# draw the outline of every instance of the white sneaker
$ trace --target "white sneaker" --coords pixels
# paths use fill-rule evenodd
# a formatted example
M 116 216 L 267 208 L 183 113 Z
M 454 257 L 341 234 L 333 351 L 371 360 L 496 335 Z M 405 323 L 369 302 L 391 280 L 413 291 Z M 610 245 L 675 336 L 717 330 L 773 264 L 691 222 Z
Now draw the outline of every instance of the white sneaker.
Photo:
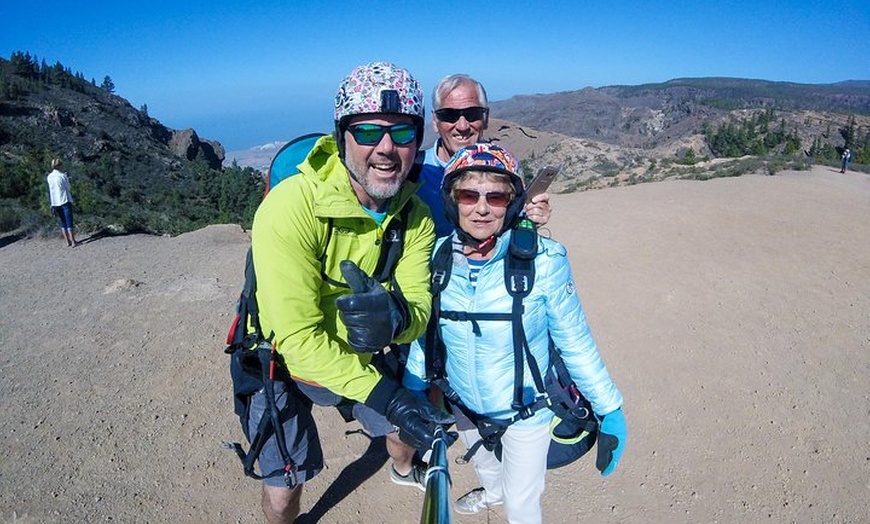
M 456 502 L 455 507 L 456 513 L 468 515 L 475 514 L 485 509 L 500 505 L 504 502 L 500 500 L 487 500 L 485 489 L 481 487 L 470 491 L 461 497 Z
M 425 493 L 425 479 L 426 469 L 413 463 L 411 472 L 406 475 L 402 475 L 397 472 L 394 465 L 391 465 L 390 472 L 390 478 L 393 483 L 406 486 L 416 487 Z

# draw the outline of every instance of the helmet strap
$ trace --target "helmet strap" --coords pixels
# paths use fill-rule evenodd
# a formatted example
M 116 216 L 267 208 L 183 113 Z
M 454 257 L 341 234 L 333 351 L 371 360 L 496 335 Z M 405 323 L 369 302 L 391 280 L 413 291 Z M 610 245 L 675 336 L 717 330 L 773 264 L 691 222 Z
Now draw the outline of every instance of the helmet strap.
M 474 251 L 484 255 L 493 249 L 497 241 L 498 235 L 493 235 L 486 239 L 481 241 L 473 237 L 461 229 L 457 228 L 455 229 L 458 238 L 463 245 L 471 247 Z
M 496 243 L 497 238 L 494 234 L 482 242 L 480 242 L 476 249 L 480 253 L 485 255 L 487 253 L 492 250 Z
M 345 155 L 345 146 L 344 127 L 340 121 L 335 122 L 334 136 L 336 144 L 338 149 L 339 158 L 343 164 L 344 163 Z

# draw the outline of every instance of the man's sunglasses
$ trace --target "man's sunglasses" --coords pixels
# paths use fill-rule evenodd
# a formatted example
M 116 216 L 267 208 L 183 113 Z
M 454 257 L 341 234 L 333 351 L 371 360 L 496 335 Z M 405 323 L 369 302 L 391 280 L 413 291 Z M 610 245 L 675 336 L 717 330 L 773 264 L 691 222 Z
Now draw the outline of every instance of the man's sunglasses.
M 492 207 L 507 207 L 513 198 L 511 193 L 503 192 L 490 192 L 482 193 L 476 190 L 466 189 L 457 189 L 453 192 L 455 201 L 464 205 L 476 205 L 481 197 L 485 197 L 487 204 Z
M 462 109 L 446 108 L 435 110 L 435 114 L 438 120 L 449 123 L 456 123 L 462 115 L 469 122 L 482 121 L 488 113 L 489 109 L 488 108 L 476 106 Z
M 356 142 L 360 145 L 371 146 L 379 144 L 385 134 L 389 133 L 392 141 L 398 145 L 407 145 L 415 141 L 417 137 L 417 127 L 411 124 L 398 124 L 391 126 L 386 126 L 375 124 L 367 123 L 349 126 L 348 129 Z

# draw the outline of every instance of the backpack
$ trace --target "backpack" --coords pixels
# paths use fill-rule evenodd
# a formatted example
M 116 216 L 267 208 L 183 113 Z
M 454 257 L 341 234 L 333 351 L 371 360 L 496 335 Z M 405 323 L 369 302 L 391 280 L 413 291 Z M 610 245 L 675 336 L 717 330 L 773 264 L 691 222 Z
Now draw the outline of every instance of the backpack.
M 297 166 L 302 163 L 317 141 L 326 134 L 320 133 L 310 133 L 298 137 L 286 143 L 276 154 L 271 161 L 266 180 L 266 186 L 264 195 L 284 179 L 298 173 Z
M 477 428 L 482 437 L 456 462 L 467 463 L 481 445 L 501 459 L 501 437 L 512 423 L 533 416 L 539 409 L 551 409 L 555 414 L 551 428 L 551 439 L 547 460 L 547 469 L 554 469 L 572 463 L 590 450 L 597 440 L 598 422 L 587 399 L 583 396 L 570 376 L 557 348 L 550 338 L 550 365 L 545 377 L 541 376 L 537 363 L 529 348 L 522 323 L 523 299 L 528 296 L 534 286 L 535 270 L 534 259 L 537 254 L 537 233 L 532 222 L 524 218 L 513 231 L 505 263 L 505 287 L 513 299 L 512 311 L 501 313 L 476 313 L 442 310 L 440 294 L 447 286 L 452 268 L 453 242 L 449 239 L 441 243 L 432 259 L 432 282 L 433 306 L 426 337 L 425 362 L 426 378 L 441 390 L 451 405 L 459 409 Z M 470 410 L 450 386 L 444 364 L 446 349 L 438 328 L 440 318 L 476 323 L 482 321 L 507 321 L 512 322 L 514 363 L 514 399 L 511 407 L 518 413 L 510 419 L 498 419 L 482 416 Z M 528 404 L 522 403 L 524 359 L 528 361 L 537 392 L 536 400 Z
M 246 255 L 244 283 L 236 304 L 236 314 L 229 328 L 224 352 L 230 356 L 230 373 L 233 385 L 234 412 L 239 418 L 244 434 L 251 444 L 247 452 L 239 442 L 224 442 L 222 447 L 234 451 L 241 461 L 245 475 L 259 480 L 283 475 L 287 487 L 296 486 L 299 467 L 292 459 L 286 447 L 283 428 L 284 415 L 275 402 L 274 384 L 279 381 L 285 382 L 291 392 L 295 390 L 295 385 L 272 343 L 273 333 L 265 334 L 262 329 L 256 293 L 258 285 L 250 246 Z M 394 269 L 403 252 L 406 226 L 413 206 L 410 200 L 401 210 L 398 216 L 389 222 L 384 232 L 378 264 L 372 276 L 382 283 L 394 282 Z M 323 134 L 308 134 L 287 143 L 276 155 L 270 167 L 270 181 L 266 191 L 284 179 L 297 173 L 296 166 L 303 162 L 314 143 Z M 264 445 L 274 434 L 284 466 L 273 471 L 256 473 L 255 466 Z M 248 421 L 253 394 L 263 390 L 267 410 L 252 435 L 249 430 Z M 329 244 L 332 238 L 333 224 L 330 217 L 320 257 L 322 277 L 333 285 L 348 288 L 346 284 L 327 277 L 324 266 Z M 352 421 L 352 401 L 342 401 L 337 408 L 346 421 Z M 391 352 L 398 361 L 394 367 L 402 368 L 401 355 L 408 353 L 397 347 Z
M 236 306 L 236 314 L 231 324 L 227 337 L 227 353 L 232 353 L 235 349 L 242 348 L 251 350 L 267 339 L 262 332 L 259 320 L 259 313 L 255 295 L 256 291 L 256 278 L 253 266 L 252 252 L 249 247 L 246 256 L 245 273 L 245 279 L 242 291 Z M 280 148 L 271 161 L 266 178 L 266 184 L 264 195 L 268 194 L 269 190 L 285 179 L 298 173 L 298 165 L 302 163 L 323 133 L 310 133 L 298 137 L 288 142 Z M 248 329 L 248 322 L 252 327 Z

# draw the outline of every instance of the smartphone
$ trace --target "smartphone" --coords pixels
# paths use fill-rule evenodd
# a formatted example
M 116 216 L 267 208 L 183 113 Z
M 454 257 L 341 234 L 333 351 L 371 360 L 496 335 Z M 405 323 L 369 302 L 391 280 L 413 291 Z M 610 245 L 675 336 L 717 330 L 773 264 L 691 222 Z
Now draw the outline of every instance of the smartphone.
M 532 198 L 545 192 L 558 174 L 560 167 L 549 165 L 541 168 L 526 190 L 526 201 L 527 203 L 531 202 Z

